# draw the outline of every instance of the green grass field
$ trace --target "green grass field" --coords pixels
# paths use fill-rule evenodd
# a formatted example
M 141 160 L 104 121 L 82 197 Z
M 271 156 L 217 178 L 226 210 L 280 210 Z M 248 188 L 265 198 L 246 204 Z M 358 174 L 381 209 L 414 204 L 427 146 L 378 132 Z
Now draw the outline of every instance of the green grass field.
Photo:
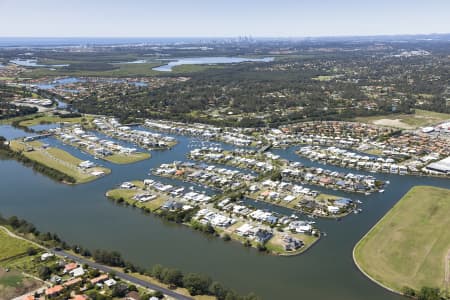
M 117 200 L 121 198 L 130 205 L 134 204 L 137 208 L 147 208 L 153 211 L 158 209 L 170 198 L 166 195 L 160 194 L 156 192 L 152 191 L 151 193 L 159 196 L 153 200 L 147 202 L 141 203 L 133 199 L 135 195 L 143 192 L 142 188 L 144 187 L 144 183 L 141 181 L 131 181 L 140 189 L 119 189 L 121 188 L 109 190 L 107 193 L 107 197 L 117 201 Z
M 41 124 L 60 123 L 74 123 L 72 124 L 79 123 L 83 123 L 82 119 L 84 119 L 87 121 L 85 122 L 93 120 L 93 116 L 89 116 L 87 115 L 82 117 L 68 118 L 62 118 L 59 116 L 43 115 L 30 119 L 26 119 L 23 121 L 19 123 L 19 125 L 28 127 L 37 125 Z
M 407 286 L 417 290 L 424 286 L 446 288 L 445 275 L 445 266 L 448 262 L 446 257 L 450 249 L 450 190 L 426 186 L 416 186 L 409 191 L 356 245 L 354 251 L 354 258 L 360 269 L 380 284 L 399 292 L 403 287 Z
M 11 257 L 25 253 L 29 247 L 35 248 L 31 243 L 9 236 L 1 227 L 0 229 L 0 260 L 6 259 Z
M 355 118 L 354 121 L 374 124 L 381 125 L 403 129 L 413 129 L 426 126 L 435 124 L 446 120 L 450 120 L 450 114 L 441 113 L 416 109 L 414 114 L 409 115 L 405 114 L 400 114 L 380 116 L 362 117 Z
M 116 164 L 126 164 L 133 163 L 144 160 L 148 159 L 152 156 L 149 153 L 137 152 L 132 154 L 127 155 L 123 154 L 115 154 L 102 157 L 106 160 Z
M 51 147 L 44 149 L 42 147 L 42 143 L 38 141 L 34 141 L 26 144 L 32 147 L 35 150 L 29 152 L 25 151 L 25 143 L 23 143 L 17 140 L 12 140 L 10 146 L 13 151 L 23 151 L 23 154 L 30 159 L 37 161 L 47 166 L 55 169 L 76 179 L 76 183 L 85 183 L 97 179 L 98 177 L 91 174 L 92 171 L 101 171 L 107 174 L 111 173 L 110 169 L 102 167 L 95 167 L 85 171 L 84 171 L 77 167 L 82 160 L 73 156 L 66 151 L 56 148 Z
M 0 286 L 13 287 L 15 288 L 20 286 L 22 283 L 24 277 L 22 275 L 18 274 L 11 274 L 9 275 L 0 277 Z

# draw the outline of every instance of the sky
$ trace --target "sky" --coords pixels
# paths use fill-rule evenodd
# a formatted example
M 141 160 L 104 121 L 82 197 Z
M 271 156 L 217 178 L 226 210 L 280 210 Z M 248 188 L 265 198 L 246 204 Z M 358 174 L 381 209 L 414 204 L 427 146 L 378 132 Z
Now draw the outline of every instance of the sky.
M 234 37 L 238 36 L 271 37 L 338 36 L 364 35 L 450 33 L 450 0 L 333 0 L 153 0 L 0 0 L 0 37 Z

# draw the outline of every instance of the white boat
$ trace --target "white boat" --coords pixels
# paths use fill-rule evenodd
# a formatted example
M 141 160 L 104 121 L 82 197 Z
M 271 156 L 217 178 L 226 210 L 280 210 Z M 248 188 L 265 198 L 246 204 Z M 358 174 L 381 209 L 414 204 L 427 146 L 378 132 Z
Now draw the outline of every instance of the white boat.
M 382 189 L 378 191 L 380 192 L 378 193 L 383 193 L 384 191 L 384 189 Z

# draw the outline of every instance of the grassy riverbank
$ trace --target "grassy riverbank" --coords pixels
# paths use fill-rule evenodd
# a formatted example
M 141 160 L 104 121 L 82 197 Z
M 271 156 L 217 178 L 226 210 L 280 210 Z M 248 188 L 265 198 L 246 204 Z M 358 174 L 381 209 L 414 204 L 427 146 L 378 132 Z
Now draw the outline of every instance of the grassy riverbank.
M 21 126 L 29 127 L 44 124 L 63 123 L 80 124 L 84 124 L 82 123 L 88 124 L 93 118 L 93 116 L 88 115 L 84 115 L 81 117 L 63 117 L 56 115 L 52 115 L 46 114 L 44 115 L 37 115 L 31 118 L 25 118 L 18 124 Z
M 0 229 L 0 261 L 16 256 L 26 253 L 29 248 L 36 248 L 32 244 L 26 241 L 9 236 L 1 227 Z
M 99 178 L 98 176 L 91 174 L 94 172 L 103 172 L 105 175 L 111 173 L 110 169 L 102 167 L 95 167 L 85 170 L 78 167 L 82 160 L 75 157 L 63 150 L 52 147 L 45 147 L 40 141 L 35 141 L 27 143 L 17 140 L 10 141 L 10 148 L 14 151 L 20 153 L 29 159 L 65 174 L 75 179 L 75 184 L 85 183 Z
M 448 269 L 446 273 L 446 264 L 448 265 L 448 254 L 450 250 L 450 194 L 450 190 L 426 186 L 415 186 L 358 242 L 354 249 L 354 259 L 359 268 L 370 278 L 383 286 L 399 292 L 406 286 L 418 290 L 425 286 L 437 287 L 443 290 L 447 288 L 449 278 Z

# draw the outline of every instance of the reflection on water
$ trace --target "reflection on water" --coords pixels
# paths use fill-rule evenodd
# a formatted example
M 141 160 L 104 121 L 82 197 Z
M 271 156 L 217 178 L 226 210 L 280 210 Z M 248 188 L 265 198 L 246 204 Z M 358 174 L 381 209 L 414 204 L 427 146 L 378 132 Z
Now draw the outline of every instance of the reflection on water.
M 159 71 L 168 72 L 172 71 L 172 68 L 176 66 L 187 65 L 211 64 L 227 64 L 231 63 L 252 62 L 270 62 L 274 60 L 274 57 L 258 58 L 254 58 L 232 57 L 200 57 L 196 58 L 181 58 L 174 61 L 170 61 L 168 64 L 161 66 L 153 68 L 153 70 Z

